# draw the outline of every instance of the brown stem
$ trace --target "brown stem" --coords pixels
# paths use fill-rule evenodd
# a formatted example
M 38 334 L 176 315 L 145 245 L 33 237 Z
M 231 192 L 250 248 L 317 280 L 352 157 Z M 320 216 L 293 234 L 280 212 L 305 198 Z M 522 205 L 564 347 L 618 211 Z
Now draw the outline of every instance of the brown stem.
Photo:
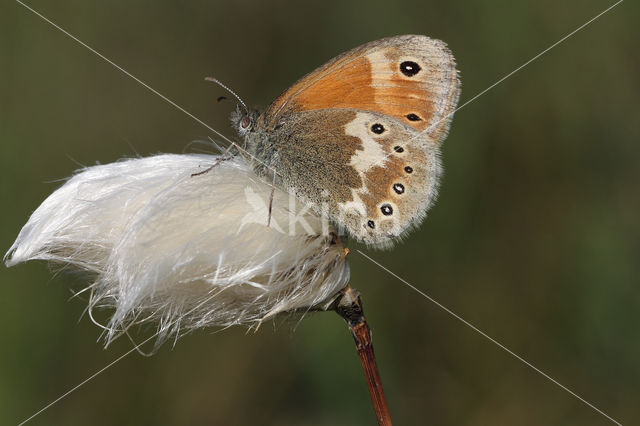
M 357 350 L 366 378 L 371 398 L 379 425 L 384 426 L 391 426 L 392 424 L 385 397 L 376 361 L 371 338 L 371 333 L 366 321 L 362 308 L 361 300 L 358 291 L 348 286 L 343 290 L 341 295 L 336 302 L 334 309 L 347 323 L 355 341 Z

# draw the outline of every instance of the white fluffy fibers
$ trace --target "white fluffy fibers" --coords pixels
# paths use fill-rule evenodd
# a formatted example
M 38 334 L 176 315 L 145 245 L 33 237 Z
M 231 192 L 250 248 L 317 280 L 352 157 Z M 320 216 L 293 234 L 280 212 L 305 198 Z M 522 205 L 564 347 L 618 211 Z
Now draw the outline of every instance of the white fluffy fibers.
M 241 325 L 253 326 L 279 313 L 306 309 L 326 303 L 347 284 L 349 277 L 346 250 L 329 225 L 282 190 L 275 189 L 271 222 L 267 227 L 269 198 L 273 187 L 254 175 L 249 166 L 239 157 L 221 161 L 206 174 L 190 176 L 222 158 L 210 155 L 171 155 L 167 154 L 89 167 L 81 170 L 45 200 L 29 219 L 5 257 L 8 267 L 32 259 L 43 259 L 66 266 L 70 265 L 93 273 L 96 279 L 90 286 L 89 312 L 96 307 L 113 308 L 113 314 L 106 328 L 107 343 L 133 324 L 154 321 L 158 323 L 159 341 L 199 327 Z

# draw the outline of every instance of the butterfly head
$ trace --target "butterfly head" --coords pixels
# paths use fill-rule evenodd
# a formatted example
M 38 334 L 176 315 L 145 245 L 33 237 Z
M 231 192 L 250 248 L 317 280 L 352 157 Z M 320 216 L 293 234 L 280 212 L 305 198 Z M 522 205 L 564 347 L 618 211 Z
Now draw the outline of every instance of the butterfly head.
M 257 120 L 259 116 L 259 112 L 255 110 L 244 109 L 239 104 L 236 109 L 232 113 L 230 118 L 233 126 L 241 137 L 246 137 L 244 136 L 255 129 Z

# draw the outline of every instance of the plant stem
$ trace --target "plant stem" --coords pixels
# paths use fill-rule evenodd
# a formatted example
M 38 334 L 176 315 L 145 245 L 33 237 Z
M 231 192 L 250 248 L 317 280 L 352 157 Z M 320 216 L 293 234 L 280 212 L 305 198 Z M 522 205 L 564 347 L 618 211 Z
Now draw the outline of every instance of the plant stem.
M 361 299 L 358 291 L 347 285 L 337 300 L 334 309 L 347 323 L 356 344 L 357 351 L 365 374 L 372 402 L 379 426 L 391 426 L 392 424 L 383 389 L 376 361 L 371 337 L 371 333 L 362 309 Z

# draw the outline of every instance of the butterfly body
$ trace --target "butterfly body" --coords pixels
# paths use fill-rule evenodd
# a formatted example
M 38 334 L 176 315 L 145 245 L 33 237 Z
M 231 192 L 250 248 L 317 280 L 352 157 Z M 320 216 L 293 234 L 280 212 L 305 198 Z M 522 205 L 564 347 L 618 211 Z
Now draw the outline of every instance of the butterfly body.
M 265 177 L 276 175 L 275 182 L 345 229 L 356 240 L 378 247 L 389 246 L 423 219 L 436 194 L 440 174 L 439 145 L 446 135 L 459 93 L 459 83 L 453 57 L 442 42 L 423 36 L 397 36 L 365 44 L 335 58 L 303 78 L 286 91 L 261 114 L 236 112 L 232 119 L 245 142 L 256 172 Z

